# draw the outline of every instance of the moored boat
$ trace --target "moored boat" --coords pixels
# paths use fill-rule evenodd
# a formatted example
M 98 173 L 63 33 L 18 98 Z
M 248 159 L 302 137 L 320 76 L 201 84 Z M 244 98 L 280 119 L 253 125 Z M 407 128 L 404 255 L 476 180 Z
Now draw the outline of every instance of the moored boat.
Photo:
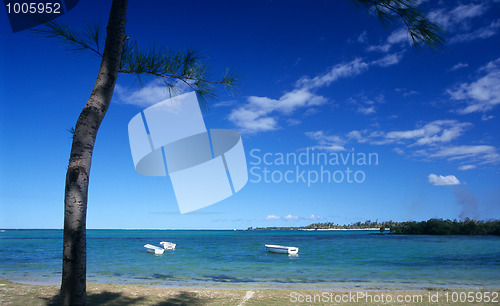
M 293 255 L 298 253 L 299 249 L 298 247 L 292 247 L 277 245 L 268 245 L 266 244 L 265 246 L 267 250 L 267 251 L 275 253 L 289 254 Z
M 167 249 L 174 250 L 176 246 L 176 244 L 175 243 L 162 241 L 159 243 L 164 247 L 162 248 Z
M 163 254 L 164 252 L 164 248 L 163 248 L 149 244 L 144 245 L 144 247 L 145 249 L 146 247 L 147 252 L 157 254 Z

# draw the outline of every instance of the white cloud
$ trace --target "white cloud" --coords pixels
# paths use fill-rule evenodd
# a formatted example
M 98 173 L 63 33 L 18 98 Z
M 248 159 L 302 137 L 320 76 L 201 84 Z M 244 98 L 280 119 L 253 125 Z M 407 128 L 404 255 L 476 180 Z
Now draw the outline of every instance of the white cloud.
M 425 135 L 426 131 L 422 128 L 422 129 L 411 130 L 403 131 L 395 131 L 387 133 L 386 136 L 387 139 L 395 140 L 408 139 L 412 139 L 422 137 Z
M 376 51 L 385 53 L 390 51 L 391 48 L 395 45 L 400 45 L 411 44 L 411 40 L 410 40 L 408 32 L 406 28 L 401 28 L 397 30 L 396 30 L 391 33 L 383 44 L 369 46 L 366 51 Z
M 471 3 L 469 4 L 460 4 L 452 9 L 438 9 L 431 12 L 428 17 L 435 22 L 448 33 L 450 37 L 448 40 L 449 44 L 456 43 L 465 42 L 478 39 L 484 39 L 497 34 L 500 28 L 500 20 L 493 21 L 488 24 L 484 24 L 480 25 L 481 20 L 477 20 L 481 17 L 488 11 L 489 5 L 485 3 L 475 4 Z M 472 22 L 474 19 L 479 21 L 475 22 Z
M 318 216 L 313 214 L 309 215 L 311 216 L 301 217 L 295 215 L 289 214 L 288 215 L 281 217 L 282 216 L 272 215 L 267 215 L 269 216 L 265 217 L 265 220 L 270 221 L 276 221 L 280 220 L 287 221 L 293 221 L 306 220 L 313 221 L 320 220 L 324 219 L 320 216 Z
M 371 115 L 376 113 L 376 108 L 377 104 L 380 104 L 385 103 L 385 98 L 383 94 L 381 94 L 372 99 L 363 94 L 358 94 L 357 96 L 351 97 L 347 100 L 348 103 L 354 105 L 355 107 L 355 111 L 362 114 L 367 115 Z
M 265 131 L 270 131 L 278 129 L 278 124 L 277 119 L 271 117 L 265 116 L 267 113 L 256 110 L 251 110 L 241 107 L 237 109 L 232 111 L 229 116 L 229 120 L 235 124 L 238 128 L 245 132 L 252 133 L 260 132 Z
M 297 89 L 290 92 L 285 93 L 278 101 L 269 100 L 273 103 L 274 109 L 286 114 L 290 114 L 299 108 L 306 106 L 308 107 L 313 106 L 318 106 L 327 102 L 326 98 L 317 95 L 305 89 Z M 269 103 L 266 104 L 269 105 Z
M 492 115 L 487 115 L 483 113 L 481 119 L 482 121 L 486 121 L 494 118 L 494 116 Z
M 477 29 L 471 32 L 467 33 L 458 34 L 449 39 L 449 43 L 457 43 L 471 41 L 477 39 L 484 39 L 488 38 L 497 34 L 500 28 L 500 20 L 496 20 L 488 25 Z
M 389 52 L 391 48 L 391 45 L 387 43 L 380 45 L 374 45 L 370 46 L 365 50 L 370 51 L 376 51 L 384 53 Z
M 361 43 L 365 43 L 367 40 L 367 31 L 364 31 L 358 36 L 357 41 L 357 42 Z
M 397 30 L 396 30 L 391 33 L 387 39 L 387 42 L 392 45 L 397 44 L 406 43 L 410 44 L 410 40 L 408 32 L 406 28 L 401 28 Z
M 314 140 L 316 140 L 321 144 L 339 143 L 343 142 L 342 138 L 338 136 L 334 135 L 327 135 L 321 130 L 317 131 L 311 132 L 306 132 L 305 135 Z
M 460 62 L 458 63 L 449 69 L 452 71 L 455 71 L 460 69 L 468 67 L 468 63 L 464 63 Z
M 395 152 L 400 155 L 404 155 L 405 153 L 405 151 L 400 148 L 397 147 L 393 149 L 394 151 Z
M 315 140 L 318 144 L 311 148 L 322 150 L 331 151 L 341 151 L 345 150 L 343 145 L 345 142 L 340 136 L 334 135 L 327 135 L 323 130 L 307 132 L 304 134 L 311 139 Z
M 366 138 L 363 137 L 360 131 L 353 130 L 346 135 L 348 139 L 353 139 L 360 143 L 363 143 L 367 141 Z
M 290 115 L 297 110 L 303 108 L 309 108 L 321 105 L 328 101 L 324 97 L 317 95 L 306 89 L 297 89 L 286 93 L 278 99 L 272 99 L 264 97 L 251 96 L 247 98 L 247 104 L 232 110 L 228 118 L 234 124 L 243 132 L 252 133 L 275 130 L 279 128 L 278 120 L 280 115 Z
M 484 14 L 487 10 L 486 4 L 469 4 L 463 5 L 461 4 L 451 10 L 447 9 L 440 9 L 430 12 L 428 16 L 431 20 L 438 24 L 444 29 L 448 31 L 454 31 L 466 21 L 475 17 L 478 17 Z
M 327 86 L 341 78 L 353 77 L 362 73 L 369 69 L 369 63 L 365 62 L 361 58 L 357 58 L 349 62 L 338 64 L 333 67 L 326 73 L 322 75 L 312 78 L 304 77 L 298 80 L 296 84 L 297 87 L 310 89 L 322 87 Z
M 328 86 L 342 78 L 347 78 L 356 76 L 368 70 L 370 66 L 374 66 L 385 67 L 396 64 L 401 60 L 402 53 L 387 55 L 378 60 L 367 62 L 361 58 L 357 58 L 349 62 L 345 62 L 335 65 L 325 73 L 312 78 L 305 76 L 296 81 L 294 90 L 285 93 L 278 99 L 274 99 L 266 97 L 251 96 L 247 98 L 247 103 L 231 111 L 228 118 L 241 132 L 254 133 L 276 130 L 280 128 L 280 116 L 289 116 L 300 109 L 306 109 L 302 112 L 307 115 L 314 111 L 316 107 L 320 106 L 326 103 L 327 99 L 321 95 L 317 95 L 314 90 Z M 367 114 L 375 113 L 375 108 L 370 106 L 358 108 L 358 111 Z M 300 122 L 296 120 L 295 123 Z
M 386 67 L 394 65 L 399 63 L 401 60 L 403 56 L 403 54 L 404 53 L 401 52 L 397 53 L 389 54 L 379 59 L 372 62 L 372 64 L 377 65 L 382 67 Z
M 313 214 L 310 214 L 312 215 L 308 217 L 304 217 L 304 219 L 309 220 L 322 220 L 323 218 L 319 216 L 317 216 Z
M 471 18 L 478 17 L 482 15 L 487 11 L 486 4 L 474 4 L 470 4 L 460 5 L 455 8 L 451 10 L 450 14 L 452 17 L 454 22 L 458 23 Z
M 438 143 L 447 143 L 461 136 L 465 130 L 467 128 L 472 125 L 469 123 L 461 123 L 455 120 L 437 120 L 426 124 L 420 128 L 412 130 L 387 132 L 384 137 L 387 142 L 397 142 L 405 140 L 417 140 L 412 144 L 418 146 L 435 144 Z
M 500 103 L 500 58 L 490 62 L 485 66 L 479 69 L 480 76 L 477 80 L 469 83 L 461 83 L 453 89 L 448 89 L 447 92 L 453 100 L 466 102 L 467 106 L 458 110 L 458 113 L 463 114 L 467 114 L 475 112 L 483 112 L 491 110 Z
M 500 162 L 500 155 L 497 151 L 495 147 L 487 145 L 479 145 L 471 146 L 463 145 L 459 146 L 444 147 L 431 154 L 430 153 L 430 157 L 445 158 L 452 160 L 467 160 L 471 159 L 477 161 L 481 163 L 496 163 Z
M 428 182 L 435 186 L 440 186 L 459 185 L 460 181 L 453 175 L 443 176 L 441 175 L 432 174 L 428 175 Z
M 300 218 L 298 217 L 290 214 L 282 218 L 285 220 L 288 221 L 296 221 Z
M 345 147 L 341 145 L 332 144 L 330 145 L 317 145 L 310 148 L 321 150 L 333 152 L 344 151 L 345 149 Z
M 313 78 L 305 77 L 300 78 L 296 83 L 296 89 L 285 93 L 278 99 L 274 99 L 266 97 L 251 96 L 247 98 L 247 103 L 231 111 L 228 118 L 240 131 L 248 133 L 255 133 L 279 129 L 280 116 L 289 116 L 299 109 L 305 109 L 304 113 L 309 113 L 316 107 L 324 104 L 328 101 L 326 98 L 313 92 L 316 89 L 328 86 L 332 83 L 342 78 L 346 78 L 356 76 L 366 71 L 370 65 L 375 65 L 383 67 L 397 63 L 400 58 L 398 55 L 388 55 L 381 59 L 370 63 L 358 58 L 348 62 L 337 64 L 325 73 L 317 76 Z M 360 109 L 363 113 L 374 113 L 374 108 Z
M 119 101 L 126 104 L 131 104 L 136 105 L 142 107 L 147 107 L 162 101 L 169 98 L 169 94 L 168 90 L 165 86 L 161 86 L 161 82 L 154 81 L 137 90 L 128 89 L 124 87 L 117 83 L 115 87 L 115 92 Z
M 368 115 L 376 113 L 375 108 L 374 106 L 365 107 L 361 106 L 356 110 L 359 113 L 366 115 Z
M 463 165 L 461 166 L 457 169 L 464 171 L 475 169 L 477 167 L 474 165 Z
M 414 90 L 410 90 L 405 88 L 396 88 L 395 91 L 400 93 L 405 97 L 413 96 L 414 95 L 418 94 L 420 93 Z
M 269 215 L 264 219 L 267 220 L 272 221 L 276 220 L 280 220 L 281 218 L 281 217 L 274 215 Z
M 226 101 L 221 101 L 213 104 L 212 106 L 215 107 L 226 107 L 234 105 L 237 102 L 234 100 L 228 100 Z
M 290 118 L 286 120 L 286 121 L 289 126 L 293 126 L 298 125 L 302 122 L 301 121 L 293 118 Z
M 183 84 L 179 84 L 174 90 L 170 91 L 161 80 L 155 79 L 139 89 L 134 89 L 128 88 L 116 83 L 115 90 L 116 97 L 120 103 L 135 105 L 144 108 L 181 94 L 191 91 L 187 85 Z
M 452 121 L 444 121 L 439 123 L 436 127 L 432 123 L 425 126 L 424 129 L 426 132 L 425 136 L 417 140 L 416 145 L 425 145 L 437 143 L 445 143 L 450 142 L 455 139 L 462 135 L 465 129 L 471 125 L 470 123 L 459 123 Z M 436 133 L 432 132 L 436 131 Z
M 427 159 L 445 159 L 451 161 L 458 161 L 465 166 L 458 168 L 461 170 L 469 170 L 480 164 L 496 164 L 500 163 L 500 155 L 494 146 L 486 145 L 466 145 L 456 146 L 450 145 L 462 135 L 473 124 L 466 122 L 461 122 L 454 120 L 436 120 L 415 129 L 407 130 L 384 132 L 385 131 L 367 129 L 363 130 L 353 130 L 346 134 L 344 138 L 337 136 L 337 144 L 341 139 L 343 147 L 348 142 L 368 143 L 374 145 L 383 145 L 396 144 L 399 146 L 394 149 L 397 154 Z M 406 151 L 400 146 L 406 146 Z

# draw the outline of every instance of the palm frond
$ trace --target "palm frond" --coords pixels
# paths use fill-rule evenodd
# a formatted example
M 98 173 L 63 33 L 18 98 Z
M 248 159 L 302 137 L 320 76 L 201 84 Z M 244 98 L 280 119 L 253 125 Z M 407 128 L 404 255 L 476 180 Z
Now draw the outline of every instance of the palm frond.
M 143 76 L 151 76 L 162 79 L 171 96 L 178 93 L 178 89 L 186 86 L 195 91 L 199 97 L 200 103 L 203 109 L 208 110 L 208 100 L 217 100 L 217 85 L 222 85 L 229 90 L 233 89 L 237 81 L 237 75 L 228 69 L 220 80 L 216 81 L 211 80 L 211 68 L 204 62 L 205 58 L 198 53 L 195 49 L 190 48 L 184 51 L 175 51 L 167 49 L 161 49 L 154 47 L 144 50 L 138 47 L 137 43 L 128 43 L 125 48 L 121 63 L 120 72 L 135 75 L 140 81 Z
M 399 18 L 405 25 L 407 29 L 409 37 L 415 49 L 421 49 L 426 46 L 433 50 L 446 49 L 446 42 L 443 36 L 443 30 L 436 24 L 423 15 L 418 6 L 418 2 L 414 0 L 351 0 L 352 2 L 365 8 L 376 15 L 383 25 L 387 25 Z
M 104 39 L 105 36 L 102 30 L 102 26 L 100 23 L 96 23 L 92 24 L 88 23 L 87 24 L 83 33 L 82 34 L 82 38 L 84 38 L 86 42 L 92 43 L 92 44 L 98 52 L 96 53 L 101 54 L 100 47 L 104 41 L 103 37 Z
M 103 56 L 99 49 L 101 36 L 101 28 L 99 25 L 93 26 L 87 25 L 84 31 L 80 32 L 75 31 L 66 24 L 61 22 L 52 21 L 48 21 L 38 28 L 32 29 L 34 33 L 41 35 L 47 38 L 54 38 L 63 43 L 68 45 L 70 50 L 80 51 L 87 50 L 91 51 L 101 57 Z
M 229 90 L 233 90 L 237 80 L 237 75 L 228 69 L 220 80 L 211 79 L 211 69 L 205 62 L 205 58 L 192 48 L 182 51 L 174 51 L 154 46 L 146 49 L 140 48 L 137 43 L 127 40 L 122 57 L 119 72 L 135 75 L 141 84 L 142 78 L 148 76 L 161 79 L 165 85 L 168 92 L 171 96 L 178 94 L 182 89 L 188 87 L 197 93 L 202 107 L 208 111 L 208 100 L 215 100 L 217 96 L 217 85 L 222 85 Z M 80 51 L 85 50 L 90 51 L 99 56 L 103 56 L 100 48 L 106 38 L 100 24 L 88 24 L 80 31 L 73 30 L 65 23 L 53 21 L 48 21 L 42 26 L 32 31 L 47 38 L 54 38 L 67 45 L 72 50 Z

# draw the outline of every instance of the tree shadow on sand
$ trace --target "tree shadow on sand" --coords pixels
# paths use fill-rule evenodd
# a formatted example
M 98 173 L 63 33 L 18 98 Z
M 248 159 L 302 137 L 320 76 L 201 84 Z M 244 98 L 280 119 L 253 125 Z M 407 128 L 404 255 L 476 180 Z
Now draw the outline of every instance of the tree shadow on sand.
M 153 305 L 160 306 L 182 305 L 204 305 L 208 302 L 208 298 L 202 298 L 200 297 L 195 293 L 184 291 L 183 291 L 178 294 L 165 300 L 155 304 Z
M 156 306 L 193 305 L 203 305 L 207 303 L 208 299 L 199 297 L 196 293 L 186 291 L 182 291 L 176 295 L 159 302 L 148 301 L 147 297 L 129 297 L 121 293 L 104 291 L 100 293 L 88 293 L 87 300 L 88 305 L 152 305 Z M 61 305 L 61 295 L 59 294 L 49 298 L 42 298 L 48 306 L 56 306 Z

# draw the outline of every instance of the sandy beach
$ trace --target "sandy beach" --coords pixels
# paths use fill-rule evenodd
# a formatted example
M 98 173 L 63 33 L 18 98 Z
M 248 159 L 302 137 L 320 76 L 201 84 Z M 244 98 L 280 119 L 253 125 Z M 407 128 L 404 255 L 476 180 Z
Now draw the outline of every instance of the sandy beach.
M 338 305 L 342 304 L 369 305 L 418 305 L 465 305 L 475 304 L 479 305 L 498 304 L 499 296 L 498 291 L 490 292 L 467 290 L 423 291 L 330 291 L 308 290 L 278 289 L 260 289 L 256 290 L 240 289 L 176 288 L 158 288 L 142 286 L 134 286 L 114 284 L 87 284 L 88 305 L 291 305 L 295 304 L 318 305 Z M 59 285 L 32 285 L 13 283 L 6 280 L 0 280 L 0 305 L 58 305 L 60 300 L 58 293 Z M 490 303 L 485 302 L 488 296 Z

